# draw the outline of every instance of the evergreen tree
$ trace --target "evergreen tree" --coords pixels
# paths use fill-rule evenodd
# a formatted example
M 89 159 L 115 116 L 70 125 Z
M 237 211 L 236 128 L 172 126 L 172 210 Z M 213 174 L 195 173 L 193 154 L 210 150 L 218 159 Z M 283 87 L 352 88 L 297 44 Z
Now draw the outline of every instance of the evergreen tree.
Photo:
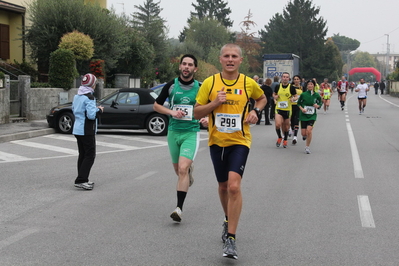
M 325 56 L 325 39 L 327 31 L 326 22 L 322 17 L 318 17 L 320 9 L 314 6 L 311 0 L 293 0 L 288 3 L 282 14 L 277 13 L 270 19 L 269 24 L 265 25 L 265 29 L 260 31 L 261 41 L 264 54 L 271 53 L 292 53 L 297 55 L 301 58 L 300 63 L 300 69 L 301 75 L 307 78 L 313 78 L 322 79 L 325 77 L 323 68 L 324 63 L 323 60 Z M 330 69 L 331 72 L 337 71 L 334 69 Z
M 197 12 L 190 12 L 191 16 L 190 20 L 195 17 L 202 21 L 205 18 L 213 19 L 218 21 L 222 23 L 226 27 L 232 27 L 233 23 L 228 16 L 231 14 L 231 9 L 227 7 L 227 1 L 226 3 L 222 0 L 197 0 L 197 6 L 193 2 L 192 5 Z
M 331 37 L 333 41 L 336 45 L 338 47 L 339 51 L 353 51 L 357 49 L 360 45 L 360 43 L 358 40 L 349 38 L 345 36 L 340 36 L 339 33 L 337 34 L 335 34 Z
M 207 19 L 215 20 L 221 23 L 226 28 L 233 26 L 233 21 L 230 20 L 229 16 L 231 13 L 231 9 L 227 7 L 227 1 L 226 3 L 222 0 L 197 0 L 197 5 L 193 3 L 192 4 L 196 12 L 190 12 L 190 18 L 186 21 L 189 25 L 195 18 L 201 21 Z M 180 42 L 184 42 L 186 37 L 186 33 L 188 29 L 187 27 L 184 27 L 182 32 L 180 34 L 179 38 Z
M 360 42 L 358 40 L 349 38 L 349 37 L 344 36 L 340 36 L 338 32 L 338 34 L 334 34 L 331 38 L 332 40 L 338 48 L 341 54 L 342 61 L 348 63 L 348 58 L 349 60 L 352 55 L 350 53 L 351 51 L 355 51 L 360 46 Z
M 145 0 L 144 5 L 135 6 L 139 11 L 132 13 L 132 21 L 133 28 L 140 32 L 144 38 L 153 48 L 155 55 L 151 72 L 156 80 L 160 76 L 166 79 L 168 77 L 173 75 L 172 65 L 168 63 L 169 57 L 168 52 L 168 43 L 166 37 L 167 28 L 166 25 L 166 20 L 161 17 L 160 14 L 163 9 L 160 6 L 160 2 L 155 2 L 152 0 Z

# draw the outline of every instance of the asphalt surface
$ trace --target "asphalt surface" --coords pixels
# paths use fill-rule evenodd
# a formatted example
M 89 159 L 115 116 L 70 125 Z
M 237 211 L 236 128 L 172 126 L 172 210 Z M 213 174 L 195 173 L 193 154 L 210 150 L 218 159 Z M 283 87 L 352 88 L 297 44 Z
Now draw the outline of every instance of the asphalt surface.
M 244 204 L 237 234 L 239 261 L 222 258 L 221 226 L 224 217 L 218 198 L 216 181 L 207 145 L 205 132 L 201 132 L 201 142 L 195 162 L 195 181 L 186 198 L 182 223 L 174 223 L 169 216 L 176 203 L 176 178 L 171 163 L 165 136 L 157 137 L 135 132 L 99 134 L 96 140 L 96 162 L 89 177 L 96 183 L 95 189 L 89 192 L 74 187 L 77 153 L 74 135 L 53 134 L 25 140 L 0 143 L 1 184 L 0 189 L 0 265 L 72 265 L 250 265 L 357 266 L 398 265 L 399 255 L 397 248 L 399 213 L 397 191 L 399 184 L 397 164 L 399 157 L 399 144 L 397 140 L 399 98 L 370 94 L 365 113 L 358 114 L 356 93 L 349 95 L 346 110 L 341 110 L 335 94 L 328 114 L 319 113 L 311 145 L 312 155 L 304 154 L 304 143 L 301 138 L 297 145 L 292 145 L 290 140 L 287 148 L 277 148 L 274 126 L 259 125 L 251 128 L 253 142 L 242 185 Z
M 54 133 L 56 129 L 49 128 L 46 120 L 32 120 L 34 121 L 22 122 L 17 122 L 5 124 L 0 124 L 0 143 L 5 142 L 24 139 L 41 136 Z

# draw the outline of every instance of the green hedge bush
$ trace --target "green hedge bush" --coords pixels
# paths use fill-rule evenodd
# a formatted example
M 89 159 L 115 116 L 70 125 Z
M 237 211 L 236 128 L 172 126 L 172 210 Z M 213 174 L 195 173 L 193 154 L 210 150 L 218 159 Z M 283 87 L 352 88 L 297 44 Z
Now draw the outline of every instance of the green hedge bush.
M 33 82 L 32 82 L 31 83 L 31 88 L 51 88 L 52 86 L 51 87 L 50 83 Z
M 52 87 L 63 88 L 69 90 L 72 86 L 73 82 L 78 75 L 76 68 L 76 64 L 75 57 L 74 53 L 70 50 L 60 48 L 56 50 L 50 54 L 49 82 Z

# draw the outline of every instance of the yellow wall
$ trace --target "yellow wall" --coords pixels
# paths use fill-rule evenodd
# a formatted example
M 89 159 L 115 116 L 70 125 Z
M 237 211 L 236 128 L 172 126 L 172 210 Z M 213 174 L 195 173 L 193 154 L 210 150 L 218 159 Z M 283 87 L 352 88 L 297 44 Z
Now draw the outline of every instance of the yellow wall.
M 0 23 L 2 24 L 9 25 L 10 37 L 9 35 L 10 43 L 10 59 L 5 60 L 9 63 L 14 63 L 14 59 L 15 60 L 20 63 L 23 61 L 23 48 L 22 46 L 23 44 L 22 40 L 17 40 L 21 38 L 21 29 L 23 25 L 22 17 L 21 14 L 17 14 L 12 12 L 0 11 Z
M 4 11 L 0 10 L 0 24 L 7 24 L 7 25 L 9 24 L 8 13 Z
M 84 0 L 85 3 L 97 3 L 101 6 L 99 7 L 106 8 L 107 8 L 107 0 Z
M 23 23 L 21 15 L 11 13 L 9 16 L 10 20 L 9 27 L 10 25 L 10 60 L 13 64 L 15 59 L 18 63 L 22 63 L 23 59 L 23 44 L 22 40 L 18 40 L 22 37 L 21 35 L 21 31 Z

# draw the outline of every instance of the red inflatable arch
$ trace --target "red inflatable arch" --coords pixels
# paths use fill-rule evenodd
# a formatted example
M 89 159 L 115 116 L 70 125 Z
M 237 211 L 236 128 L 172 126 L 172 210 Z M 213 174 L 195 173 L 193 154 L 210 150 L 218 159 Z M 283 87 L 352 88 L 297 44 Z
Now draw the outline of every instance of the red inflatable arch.
M 359 68 L 354 68 L 349 71 L 349 75 L 352 75 L 356 73 L 362 73 L 366 72 L 374 74 L 376 77 L 377 81 L 381 82 L 381 73 L 376 69 L 372 67 L 357 67 Z

